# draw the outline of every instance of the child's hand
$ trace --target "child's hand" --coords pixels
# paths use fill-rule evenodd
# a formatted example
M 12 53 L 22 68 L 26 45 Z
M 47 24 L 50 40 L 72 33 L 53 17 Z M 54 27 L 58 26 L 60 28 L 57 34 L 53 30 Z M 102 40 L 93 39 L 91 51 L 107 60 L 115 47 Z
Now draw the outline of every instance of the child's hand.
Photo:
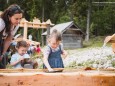
M 64 59 L 67 57 L 67 53 L 64 49 L 62 56 Z
M 20 57 L 20 61 L 24 60 L 24 57 Z
M 51 68 L 49 68 L 48 71 L 50 72 L 55 71 Z

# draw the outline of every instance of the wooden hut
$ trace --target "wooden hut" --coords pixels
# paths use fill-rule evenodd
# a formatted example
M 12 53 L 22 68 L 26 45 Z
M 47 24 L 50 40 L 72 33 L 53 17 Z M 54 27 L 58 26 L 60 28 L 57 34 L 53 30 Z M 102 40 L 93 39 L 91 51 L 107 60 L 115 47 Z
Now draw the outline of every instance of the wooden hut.
M 72 49 L 79 48 L 83 47 L 83 36 L 84 34 L 81 30 L 77 25 L 75 25 L 73 21 L 65 23 L 55 25 L 55 26 L 50 29 L 50 33 L 55 29 L 56 29 L 61 32 L 62 36 L 62 42 L 63 44 L 65 49 Z M 41 35 L 44 36 L 46 39 L 47 32 L 45 32 Z

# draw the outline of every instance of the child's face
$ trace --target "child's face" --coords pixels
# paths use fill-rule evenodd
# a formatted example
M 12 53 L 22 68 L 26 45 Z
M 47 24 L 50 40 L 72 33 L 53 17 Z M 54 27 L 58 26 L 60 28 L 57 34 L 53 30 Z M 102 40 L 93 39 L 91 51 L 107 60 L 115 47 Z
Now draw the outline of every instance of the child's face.
M 27 51 L 28 48 L 26 47 L 19 47 L 17 50 L 20 55 L 24 55 Z
M 49 41 L 50 46 L 54 49 L 55 49 L 59 46 L 60 42 L 61 41 L 56 41 L 56 39 L 55 38 L 51 38 Z

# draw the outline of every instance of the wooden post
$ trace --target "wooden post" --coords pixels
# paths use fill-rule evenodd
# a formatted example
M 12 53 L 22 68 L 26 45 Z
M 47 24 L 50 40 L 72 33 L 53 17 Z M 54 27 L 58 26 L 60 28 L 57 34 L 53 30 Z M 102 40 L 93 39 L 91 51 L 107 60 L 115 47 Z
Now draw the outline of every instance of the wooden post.
M 42 46 L 44 46 L 45 45 L 44 40 L 44 36 L 41 35 L 42 42 Z M 45 30 L 42 30 L 42 34 L 44 31 Z
M 48 38 L 50 34 L 50 24 L 48 24 L 47 27 L 47 39 L 48 41 Z M 46 42 L 47 45 L 47 41 L 46 40 Z
M 24 31 L 23 36 L 26 40 L 27 38 L 28 27 L 27 23 L 29 22 L 25 21 L 24 24 Z

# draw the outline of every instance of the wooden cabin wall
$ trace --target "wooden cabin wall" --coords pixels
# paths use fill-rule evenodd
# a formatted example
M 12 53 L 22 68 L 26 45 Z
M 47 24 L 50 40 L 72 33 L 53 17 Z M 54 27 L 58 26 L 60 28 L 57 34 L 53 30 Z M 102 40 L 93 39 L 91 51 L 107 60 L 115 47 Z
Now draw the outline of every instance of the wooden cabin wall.
M 72 49 L 79 48 L 83 47 L 83 39 L 80 31 L 72 30 L 69 30 L 65 31 L 62 35 L 63 42 L 62 40 L 62 42 L 64 46 L 64 49 Z

